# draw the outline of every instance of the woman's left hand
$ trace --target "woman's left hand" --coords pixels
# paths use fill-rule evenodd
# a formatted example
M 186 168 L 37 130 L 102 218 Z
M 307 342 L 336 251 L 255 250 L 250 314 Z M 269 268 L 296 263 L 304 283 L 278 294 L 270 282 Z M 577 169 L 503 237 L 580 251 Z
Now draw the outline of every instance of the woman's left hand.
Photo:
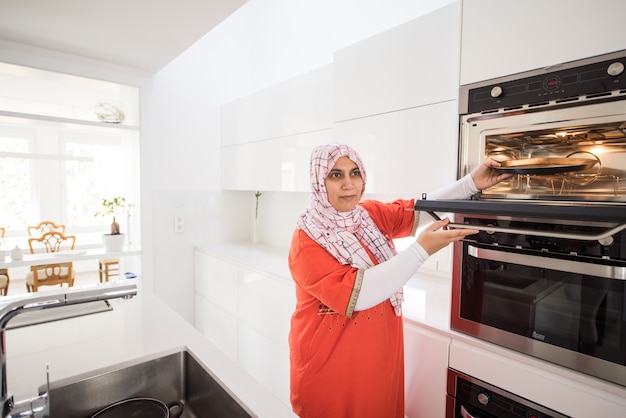
M 492 159 L 488 159 L 472 170 L 470 174 L 474 183 L 478 190 L 482 190 L 490 187 L 510 177 L 513 174 L 498 170 L 500 163 Z
M 469 235 L 475 234 L 479 232 L 478 230 L 464 229 L 446 229 L 450 221 L 448 218 L 437 221 L 428 226 L 421 232 L 417 238 L 417 241 L 430 256 L 451 243 L 462 239 Z

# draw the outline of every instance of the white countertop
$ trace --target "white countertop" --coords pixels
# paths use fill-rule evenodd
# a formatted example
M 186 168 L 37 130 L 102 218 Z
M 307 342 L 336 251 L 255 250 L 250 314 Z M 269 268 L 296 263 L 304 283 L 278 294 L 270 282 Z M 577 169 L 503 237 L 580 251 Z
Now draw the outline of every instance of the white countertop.
M 231 392 L 259 417 L 277 418 L 294 416 L 287 407 L 218 349 L 209 342 L 193 327 L 139 284 L 138 296 L 130 300 L 109 300 L 114 310 L 53 322 L 14 329 L 6 330 L 7 374 L 7 385 L 17 402 L 37 395 L 39 386 L 46 382 L 46 364 L 49 364 L 51 382 L 83 373 L 176 348 L 186 347 L 198 357 Z

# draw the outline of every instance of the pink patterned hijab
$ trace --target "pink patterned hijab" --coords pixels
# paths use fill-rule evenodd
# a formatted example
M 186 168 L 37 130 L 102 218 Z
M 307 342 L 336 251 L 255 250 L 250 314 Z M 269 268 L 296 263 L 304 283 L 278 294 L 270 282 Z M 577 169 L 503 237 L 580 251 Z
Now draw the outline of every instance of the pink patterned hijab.
M 297 226 L 301 229 L 311 238 L 325 249 L 342 264 L 364 269 L 370 268 L 374 265 L 363 245 L 371 252 L 379 263 L 393 257 L 396 253 L 395 249 L 378 228 L 366 210 L 359 205 L 349 212 L 338 212 L 329 202 L 325 184 L 325 180 L 339 158 L 346 156 L 358 166 L 363 182 L 362 198 L 364 193 L 367 177 L 362 161 L 358 153 L 347 145 L 330 144 L 315 147 L 312 151 L 310 165 L 310 175 L 312 191 L 311 201 L 308 208 L 298 219 Z M 402 288 L 390 298 L 397 315 L 401 314 Z

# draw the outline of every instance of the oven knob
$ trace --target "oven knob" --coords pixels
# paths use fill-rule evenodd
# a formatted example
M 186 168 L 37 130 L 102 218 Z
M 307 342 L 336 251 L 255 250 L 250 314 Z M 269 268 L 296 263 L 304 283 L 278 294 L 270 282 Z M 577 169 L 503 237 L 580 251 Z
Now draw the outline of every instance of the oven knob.
M 608 67 L 607 72 L 609 75 L 614 77 L 617 76 L 621 75 L 624 71 L 624 64 L 621 62 L 614 62 Z
M 490 395 L 486 393 L 482 392 L 480 393 L 479 393 L 477 398 L 480 404 L 485 405 L 485 406 L 489 403 L 490 399 Z
M 503 92 L 503 89 L 499 86 L 494 86 L 491 90 L 490 94 L 492 98 L 496 98 L 501 96 Z

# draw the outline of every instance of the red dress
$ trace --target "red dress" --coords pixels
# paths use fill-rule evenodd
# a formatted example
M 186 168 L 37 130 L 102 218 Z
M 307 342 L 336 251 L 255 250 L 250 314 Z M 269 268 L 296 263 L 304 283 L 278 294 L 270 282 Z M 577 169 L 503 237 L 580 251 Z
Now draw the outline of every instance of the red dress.
M 291 401 L 294 412 L 303 418 L 404 418 L 404 386 L 403 321 L 401 316 L 397 316 L 389 300 L 364 311 L 352 312 L 350 302 L 358 269 L 340 263 L 302 230 L 297 229 L 293 236 L 289 253 L 289 266 L 296 285 L 297 306 L 291 320 L 291 328 L 289 337 L 291 370 Z M 361 203 L 382 232 L 391 239 L 409 236 L 415 229 L 413 207 L 413 201 L 399 200 L 388 204 L 372 201 L 365 201 Z

